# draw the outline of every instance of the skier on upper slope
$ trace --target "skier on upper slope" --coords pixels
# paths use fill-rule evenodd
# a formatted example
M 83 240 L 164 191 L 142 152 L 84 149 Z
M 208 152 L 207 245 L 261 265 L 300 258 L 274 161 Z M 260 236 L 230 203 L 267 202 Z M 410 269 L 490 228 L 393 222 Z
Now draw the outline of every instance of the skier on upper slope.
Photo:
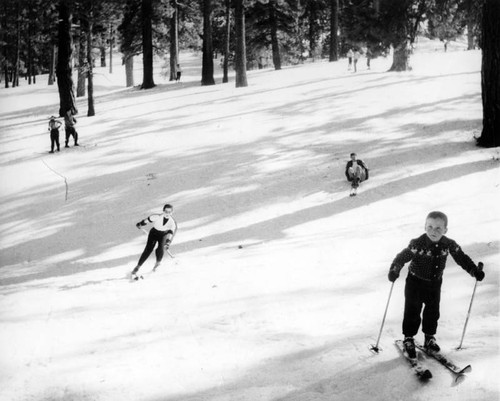
M 357 158 L 357 153 L 350 153 L 350 160 L 346 164 L 345 171 L 345 175 L 348 181 L 351 182 L 352 189 L 351 192 L 351 196 L 355 195 L 360 183 L 368 179 L 369 177 L 369 171 L 367 167 L 363 161 Z
M 456 263 L 479 281 L 484 279 L 485 273 L 475 265 L 469 256 L 465 254 L 457 243 L 444 235 L 447 231 L 448 219 L 444 213 L 435 211 L 428 214 L 425 223 L 425 233 L 419 237 L 411 240 L 408 246 L 397 255 L 391 265 L 388 275 L 389 281 L 393 282 L 398 278 L 403 267 L 407 262 L 411 262 L 408 269 L 405 288 L 405 302 L 402 329 L 404 337 L 404 348 L 410 358 L 416 358 L 414 338 L 418 331 L 421 322 L 425 338 L 424 347 L 430 351 L 439 352 L 440 348 L 436 342 L 435 336 L 440 315 L 440 300 L 442 279 L 448 254 L 452 256 Z M 421 319 L 421 312 L 424 304 L 423 313 Z

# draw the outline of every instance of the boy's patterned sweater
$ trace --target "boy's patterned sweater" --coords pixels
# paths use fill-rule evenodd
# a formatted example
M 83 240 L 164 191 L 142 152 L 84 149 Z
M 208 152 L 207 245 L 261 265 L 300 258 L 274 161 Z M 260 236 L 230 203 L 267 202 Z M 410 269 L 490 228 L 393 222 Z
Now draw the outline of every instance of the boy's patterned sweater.
M 444 236 L 436 243 L 431 241 L 425 233 L 421 236 L 411 240 L 407 248 L 406 248 L 397 255 L 392 264 L 390 269 L 394 271 L 399 275 L 400 271 L 406 263 L 411 261 L 409 268 L 409 274 L 426 281 L 438 281 L 442 279 L 448 254 L 452 256 L 456 263 L 473 276 L 478 268 L 467 254 L 466 255 L 455 241 Z

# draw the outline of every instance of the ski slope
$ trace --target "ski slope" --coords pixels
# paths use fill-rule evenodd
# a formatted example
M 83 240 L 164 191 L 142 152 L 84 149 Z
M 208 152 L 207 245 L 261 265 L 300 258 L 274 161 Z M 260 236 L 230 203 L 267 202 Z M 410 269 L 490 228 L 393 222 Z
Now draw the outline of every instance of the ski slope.
M 57 86 L 47 86 L 41 76 L 36 85 L 0 90 L 0 215 L 0 400 L 151 401 L 350 401 L 499 400 L 500 388 L 494 372 L 499 367 L 499 150 L 476 148 L 474 138 L 481 132 L 480 52 L 456 50 L 442 53 L 423 40 L 411 60 L 413 71 L 389 74 L 390 59 L 374 59 L 370 71 L 361 58 L 358 74 L 347 70 L 347 61 L 310 63 L 281 70 L 248 71 L 249 87 L 235 89 L 234 80 L 224 85 L 216 62 L 216 86 L 200 87 L 200 54 L 181 54 L 182 83 L 171 83 L 162 76 L 159 62 L 153 90 L 124 89 L 124 68 L 117 64 L 110 75 L 104 67 L 95 70 L 95 117 L 86 117 L 86 98 L 78 99 L 80 146 L 49 155 L 48 117 L 58 112 Z M 450 258 L 445 273 L 437 338 L 443 350 L 459 365 L 473 365 L 466 381 L 455 387 L 450 373 L 433 361 L 426 362 L 435 377 L 425 386 L 417 381 L 393 344 L 401 335 L 405 268 L 395 285 L 377 356 L 368 351 L 378 335 L 390 288 L 386 273 L 394 256 L 423 231 L 425 216 L 430 210 L 442 210 L 449 215 L 449 235 L 477 262 L 485 262 L 486 279 L 478 285 L 462 351 L 455 350 L 460 340 L 475 281 Z M 159 271 L 151 275 L 153 255 L 142 268 L 146 279 L 131 284 L 126 278 L 141 254 L 147 236 L 134 225 L 169 202 L 180 227 L 171 250 L 175 258 L 166 257 Z M 368 164 L 371 177 L 351 199 L 343 170 L 351 151 Z M 136 83 L 141 83 L 141 71 L 137 66 Z

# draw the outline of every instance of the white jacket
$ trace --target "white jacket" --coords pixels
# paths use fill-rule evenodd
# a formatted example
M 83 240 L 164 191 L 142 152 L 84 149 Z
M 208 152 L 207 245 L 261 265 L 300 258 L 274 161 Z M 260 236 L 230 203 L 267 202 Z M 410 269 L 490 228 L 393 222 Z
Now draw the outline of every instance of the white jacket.
M 153 214 L 143 221 L 153 223 L 153 226 L 156 230 L 165 232 L 170 230 L 175 234 L 177 228 L 177 224 L 172 216 L 168 216 L 163 213 L 159 214 Z

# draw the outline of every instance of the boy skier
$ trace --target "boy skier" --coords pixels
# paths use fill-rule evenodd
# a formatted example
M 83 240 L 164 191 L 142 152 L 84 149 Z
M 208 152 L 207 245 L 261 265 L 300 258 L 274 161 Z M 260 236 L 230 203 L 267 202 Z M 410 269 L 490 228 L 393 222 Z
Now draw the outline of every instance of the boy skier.
M 51 116 L 48 125 L 48 129 L 50 132 L 51 145 L 51 149 L 50 153 L 54 153 L 54 145 L 58 146 L 57 147 L 57 151 L 60 151 L 59 136 L 59 127 L 63 124 L 53 116 Z
M 408 246 L 396 256 L 391 265 L 388 276 L 389 281 L 394 282 L 399 276 L 401 270 L 406 263 L 410 262 L 405 288 L 405 303 L 402 327 L 404 338 L 403 344 L 406 352 L 410 358 L 416 358 L 415 342 L 413 338 L 417 333 L 421 322 L 425 337 L 424 348 L 434 352 L 439 352 L 440 348 L 436 342 L 435 336 L 440 315 L 440 299 L 442 279 L 448 253 L 452 256 L 456 263 L 479 281 L 483 280 L 485 275 L 483 271 L 475 265 L 469 256 L 465 254 L 457 243 L 446 236 L 448 220 L 446 215 L 441 212 L 435 211 L 428 214 L 425 223 L 425 233 L 419 237 L 411 240 Z M 422 306 L 423 313 L 421 318 Z
M 173 210 L 173 206 L 170 204 L 165 204 L 163 208 L 163 212 L 159 214 L 153 214 L 137 223 L 136 226 L 139 230 L 148 223 L 153 223 L 153 226 L 149 232 L 146 245 L 137 265 L 131 273 L 131 278 L 136 280 L 140 277 L 137 274 L 141 266 L 148 258 L 157 244 L 156 255 L 156 262 L 153 271 L 156 271 L 157 268 L 161 263 L 165 250 L 168 250 L 177 229 L 177 224 L 172 216 Z

